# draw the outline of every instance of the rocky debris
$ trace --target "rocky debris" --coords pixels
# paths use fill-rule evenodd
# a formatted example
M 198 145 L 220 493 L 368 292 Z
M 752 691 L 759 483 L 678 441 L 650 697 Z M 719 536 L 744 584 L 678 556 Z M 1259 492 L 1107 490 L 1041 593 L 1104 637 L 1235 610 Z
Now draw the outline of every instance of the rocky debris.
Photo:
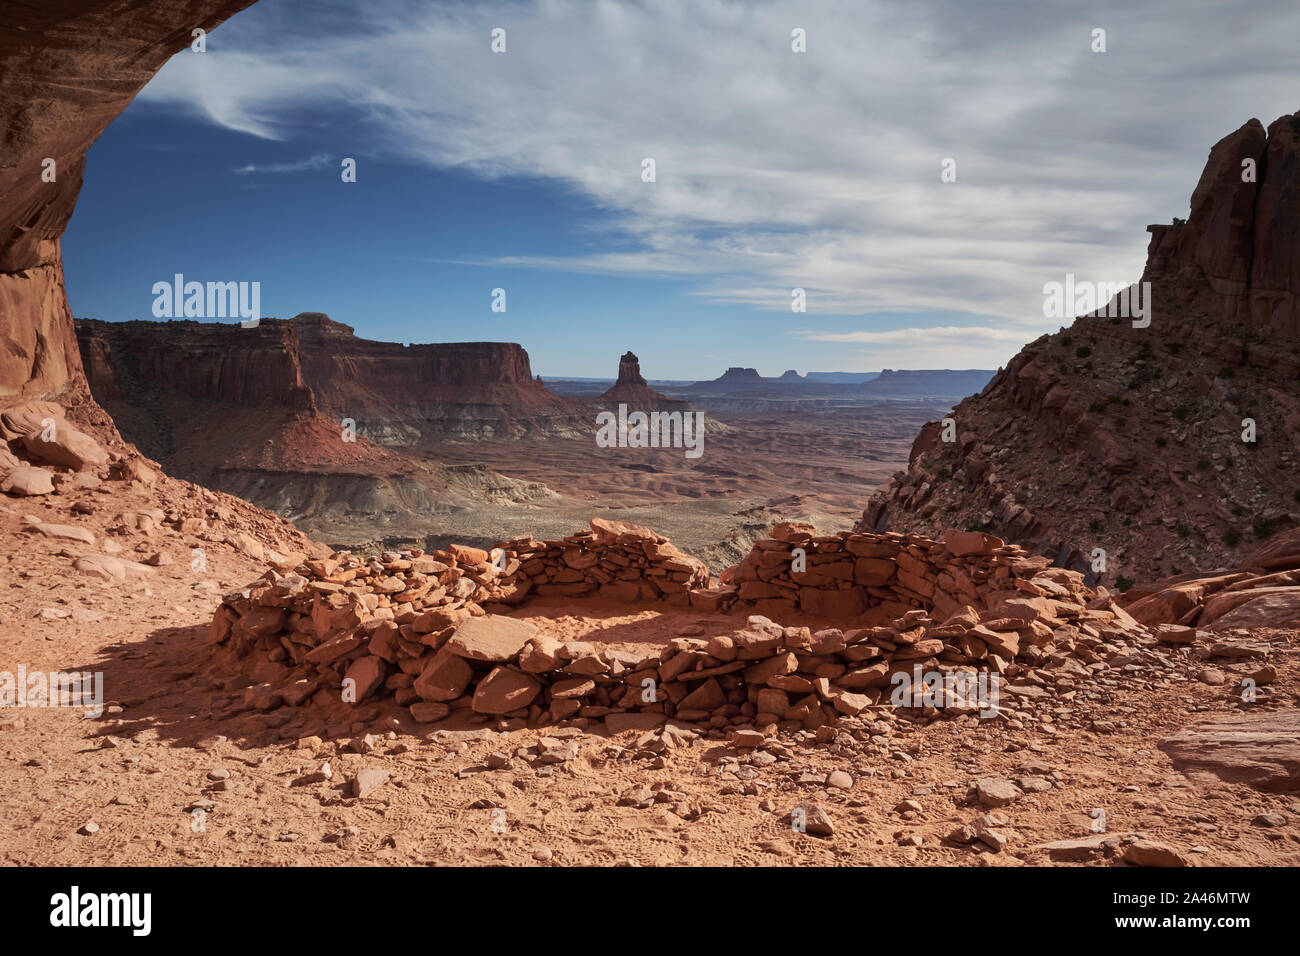
M 1291 709 L 1221 717 L 1189 727 L 1161 741 L 1160 748 L 1170 757 L 1175 767 L 1192 778 L 1215 778 L 1234 783 L 1244 783 L 1267 792 L 1300 792 L 1300 711 Z
M 69 424 L 60 405 L 49 401 L 28 401 L 11 405 L 0 412 L 0 435 L 8 444 L 0 444 L 0 489 L 8 493 L 27 496 L 49 494 L 57 488 L 64 493 L 70 493 L 82 488 L 96 488 L 107 475 L 110 462 L 123 460 L 113 457 L 96 439 Z
M 118 512 L 97 544 L 105 554 L 74 557 L 76 569 L 119 583 L 127 571 L 141 568 L 135 561 L 122 564 L 109 557 L 125 550 L 120 541 L 137 536 L 152 538 L 161 533 L 187 535 L 191 551 L 196 543 L 228 544 L 273 566 L 292 567 L 302 560 L 305 551 L 317 548 L 289 523 L 233 497 L 161 476 L 132 448 L 111 437 L 112 451 L 81 431 L 74 443 L 84 452 L 87 471 L 74 471 L 65 463 L 36 468 L 21 457 L 29 454 L 24 437 L 32 434 L 31 428 L 68 430 L 62 405 L 47 401 L 25 401 L 0 410 L 0 435 L 7 437 L 10 445 L 0 444 L 0 491 L 17 496 L 46 495 L 54 507 L 64 507 L 72 518 L 113 511 L 103 503 L 112 501 L 122 481 L 160 505 Z M 63 521 L 47 521 L 39 515 L 24 516 L 26 531 L 96 545 L 96 536 L 86 528 Z M 149 563 L 161 567 L 173 561 L 155 546 L 136 545 Z
M 1295 477 L 1299 463 L 1294 436 L 1300 433 L 1300 353 L 1285 344 L 1300 340 L 1300 279 L 1297 275 L 1296 217 L 1300 114 L 1280 117 L 1266 130 L 1255 118 L 1213 146 L 1184 221 L 1153 226 L 1142 282 L 1151 283 L 1146 321 L 1120 312 L 1111 288 L 1069 327 L 1029 343 L 979 392 L 953 408 L 951 431 L 938 420 L 924 426 L 913 445 L 908 466 L 872 497 L 856 529 L 933 532 L 950 525 L 982 528 L 1088 574 L 1097 547 L 1108 554 L 1105 581 L 1144 580 L 1235 563 L 1241 544 L 1300 523 Z M 1258 181 L 1242 179 L 1242 163 L 1248 158 L 1258 163 Z M 1256 441 L 1243 441 L 1245 418 L 1255 421 Z

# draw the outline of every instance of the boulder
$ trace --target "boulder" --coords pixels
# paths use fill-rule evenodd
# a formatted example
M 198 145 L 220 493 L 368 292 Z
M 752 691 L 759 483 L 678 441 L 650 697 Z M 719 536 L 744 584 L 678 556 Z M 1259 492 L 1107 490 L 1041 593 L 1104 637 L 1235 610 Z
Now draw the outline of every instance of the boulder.
M 541 691 L 541 684 L 533 677 L 520 671 L 504 667 L 496 667 L 477 685 L 472 701 L 472 709 L 477 713 L 502 714 L 528 707 Z
M 81 541 L 87 544 L 94 545 L 95 537 L 93 533 L 85 528 L 77 526 L 46 522 L 31 525 L 30 529 L 49 537 Z
M 444 647 L 438 651 L 423 669 L 412 685 L 416 693 L 425 701 L 449 701 L 454 700 L 463 694 L 471 681 L 473 674 L 471 667 L 462 657 Z
M 11 469 L 0 482 L 0 492 L 22 496 L 38 496 L 52 493 L 54 489 L 52 472 L 42 468 L 26 466 L 22 466 Z
M 359 703 L 368 697 L 383 683 L 386 673 L 386 664 L 381 658 L 371 655 L 367 655 L 356 660 L 350 665 L 345 674 L 344 681 L 353 681 L 355 688 L 355 698 L 351 703 Z
M 6 441 L 21 439 L 33 432 L 43 429 L 46 422 L 53 421 L 57 425 L 64 422 L 64 412 L 62 407 L 56 403 L 43 401 L 27 401 L 8 407 L 0 415 L 0 436 Z
M 121 583 L 126 580 L 128 572 L 152 573 L 154 569 L 143 564 L 102 554 L 91 554 L 77 558 L 74 562 L 74 568 L 83 573 L 102 578 L 103 580 Z
M 1250 629 L 1264 627 L 1284 628 L 1300 626 L 1300 587 L 1284 587 L 1280 588 L 1262 588 L 1255 591 L 1234 592 L 1217 596 L 1208 602 L 1200 619 L 1200 625 L 1215 631 L 1243 628 Z M 1227 599 L 1232 599 L 1230 607 Z
M 1005 542 L 995 536 L 981 532 L 961 531 L 954 529 L 947 529 L 943 537 L 943 543 L 954 556 L 979 555 L 992 554 L 995 549 L 1003 546 Z
M 1256 567 L 1271 571 L 1300 569 L 1300 527 L 1272 537 L 1261 547 L 1246 559 L 1244 563 L 1246 567 Z
M 32 460 L 80 471 L 95 468 L 108 463 L 108 454 L 96 440 L 61 421 L 56 423 L 47 441 L 46 437 L 50 430 L 39 428 L 27 434 L 22 440 L 23 448 Z

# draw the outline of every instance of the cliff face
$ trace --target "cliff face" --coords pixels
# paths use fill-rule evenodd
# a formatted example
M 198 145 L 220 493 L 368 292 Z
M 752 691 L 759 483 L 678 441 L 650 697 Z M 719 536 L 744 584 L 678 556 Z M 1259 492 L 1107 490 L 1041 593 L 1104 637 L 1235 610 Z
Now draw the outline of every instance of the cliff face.
M 164 457 L 179 450 L 183 439 L 176 430 L 193 402 L 261 409 L 268 414 L 318 414 L 337 423 L 351 418 L 359 435 L 383 445 L 431 447 L 448 438 L 523 438 L 590 430 L 581 405 L 554 395 L 532 376 L 527 352 L 513 343 L 462 343 L 407 346 L 356 338 L 351 328 L 320 313 L 305 313 L 291 320 L 263 319 L 257 328 L 245 329 L 237 323 L 199 323 L 191 321 L 110 323 L 77 319 L 77 334 L 92 393 L 118 420 L 126 437 L 149 445 L 163 421 L 171 438 L 155 450 Z
M 315 400 L 303 380 L 296 332 L 291 324 L 267 319 L 254 328 L 187 321 L 110 323 L 96 320 L 76 320 L 75 327 L 85 370 L 93 395 L 112 414 L 115 405 L 165 401 L 168 393 L 179 392 L 196 399 L 240 405 L 270 407 L 298 411 L 315 411 Z
M 1267 130 L 1255 118 L 1215 145 L 1191 200 L 1191 213 L 1185 225 L 1148 227 L 1152 235 L 1147 272 L 1187 285 L 1182 305 L 1237 321 L 1261 335 L 1277 335 L 1281 341 L 1294 344 L 1300 339 L 1300 201 L 1297 163 L 1300 159 L 1300 115 L 1279 117 Z M 1246 163 L 1254 163 L 1255 177 L 1244 180 Z
M 523 438 L 578 434 L 588 430 L 579 405 L 551 393 L 533 377 L 527 352 L 515 343 L 465 343 L 406 345 L 356 338 L 351 328 L 320 313 L 304 313 L 290 321 L 298 336 L 304 381 L 312 390 L 322 411 L 337 419 L 354 418 L 359 433 L 385 445 L 419 445 L 448 439 Z
M 170 56 L 189 45 L 193 28 L 210 30 L 254 0 L 46 0 L 7 6 L 0 22 L 0 225 L 0 406 L 32 398 L 57 398 L 74 409 L 89 402 L 64 287 L 59 241 L 74 207 L 82 182 L 86 150 Z
M 947 526 L 979 526 L 1091 574 L 1095 548 L 1107 553 L 1103 580 L 1140 579 L 1237 564 L 1237 550 L 1300 521 L 1300 274 L 1300 118 L 1299 114 L 1278 119 L 1267 131 L 1254 119 L 1215 145 L 1192 198 L 1188 221 L 1148 227 L 1152 235 L 1142 282 L 1151 282 L 1151 324 L 1142 329 L 1104 309 L 1078 317 L 1070 328 L 1028 344 L 983 390 L 954 408 L 951 442 L 938 421 L 924 427 L 913 447 L 908 468 L 875 494 L 857 528 L 932 532 Z M 1242 180 L 1253 161 L 1256 181 Z

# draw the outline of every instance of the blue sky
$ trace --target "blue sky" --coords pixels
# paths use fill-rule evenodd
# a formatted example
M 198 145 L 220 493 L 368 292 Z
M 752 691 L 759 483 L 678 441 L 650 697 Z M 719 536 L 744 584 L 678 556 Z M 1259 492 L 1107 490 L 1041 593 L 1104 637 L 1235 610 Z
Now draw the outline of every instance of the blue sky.
M 90 151 L 85 187 L 63 244 L 73 314 L 112 320 L 151 318 L 152 285 L 179 272 L 199 281 L 260 281 L 264 316 L 323 310 L 366 337 L 407 342 L 486 340 L 522 342 L 540 375 L 614 376 L 620 353 L 635 350 L 650 378 L 712 378 L 730 364 L 762 371 L 995 367 L 1057 322 L 1042 317 L 1042 285 L 1069 272 L 1093 281 L 1135 281 L 1143 267 L 1147 224 L 1183 214 L 1210 145 L 1254 115 L 1267 122 L 1299 105 L 1288 101 L 1296 9 L 1267 3 L 1236 11 L 1190 0 L 1173 20 L 1164 4 L 1037 5 L 920 3 L 526 2 L 464 4 L 378 0 L 365 4 L 262 0 L 209 35 L 207 52 L 181 51 Z M 807 289 L 808 312 L 789 311 L 792 287 Z M 807 54 L 790 51 L 791 28 L 807 30 Z M 342 158 L 358 160 L 357 183 L 340 181 Z M 491 29 L 507 29 L 507 52 L 491 53 Z M 957 183 L 939 182 L 944 158 L 957 159 Z M 494 287 L 507 290 L 507 313 L 489 310 Z M 1107 52 L 1090 51 L 1094 27 L 1107 28 Z M 657 182 L 640 181 L 645 156 L 656 158 Z

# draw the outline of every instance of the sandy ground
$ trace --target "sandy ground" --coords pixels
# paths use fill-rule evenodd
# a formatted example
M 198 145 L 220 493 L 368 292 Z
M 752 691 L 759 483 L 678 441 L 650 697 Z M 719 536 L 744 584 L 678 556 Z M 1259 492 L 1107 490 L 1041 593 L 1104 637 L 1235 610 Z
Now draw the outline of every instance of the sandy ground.
M 498 724 L 421 727 L 393 705 L 320 712 L 311 706 L 264 713 L 243 708 L 242 688 L 249 682 L 209 656 L 205 629 L 218 593 L 255 577 L 262 568 L 249 558 L 210 545 L 207 573 L 191 572 L 187 554 L 199 541 L 171 530 L 111 536 L 131 554 L 168 551 L 177 561 L 117 585 L 73 573 L 70 556 L 95 548 L 23 530 L 22 514 L 36 513 L 85 526 L 102 546 L 106 511 L 132 506 L 132 493 L 114 489 L 109 509 L 81 517 L 67 515 L 67 499 L 8 500 L 0 513 L 3 573 L 1 669 L 102 671 L 107 707 L 97 719 L 72 708 L 0 709 L 0 861 L 9 864 L 626 864 L 645 865 L 928 864 L 1017 865 L 1050 862 L 1037 843 L 1092 835 L 1094 810 L 1105 810 L 1106 834 L 1165 841 L 1198 865 L 1300 864 L 1300 798 L 1221 783 L 1194 783 L 1176 771 L 1158 747 L 1161 738 L 1191 722 L 1241 708 L 1229 691 L 1190 680 L 1182 671 L 1130 675 L 1069 701 L 1022 709 L 1017 719 L 981 721 L 972 716 L 920 725 L 901 719 L 875 737 L 864 731 L 785 734 L 758 751 L 735 749 L 719 732 L 641 740 L 635 731 L 610 739 L 599 725 L 501 731 Z M 583 612 L 552 599 L 519 610 L 559 637 L 629 644 L 733 630 L 737 619 L 675 610 L 593 607 Z M 1009 841 L 1001 852 L 946 840 L 951 831 L 987 812 L 967 797 L 973 782 L 988 775 L 1035 779 L 1040 788 L 999 809 Z M 1272 635 L 1280 677 L 1252 707 L 1295 707 L 1300 684 L 1295 635 Z M 793 831 L 788 813 L 808 800 L 824 809 L 835 829 L 828 837 Z M 361 799 L 352 796 L 351 780 L 365 768 L 385 771 L 385 781 Z M 567 759 L 548 764 L 535 745 L 546 750 L 568 749 Z M 1259 814 L 1279 814 L 1275 826 L 1256 823 Z M 1091 729 L 1104 716 L 1114 732 Z M 333 776 L 312 781 L 326 762 Z M 1099 851 L 1093 864 L 1117 864 Z

